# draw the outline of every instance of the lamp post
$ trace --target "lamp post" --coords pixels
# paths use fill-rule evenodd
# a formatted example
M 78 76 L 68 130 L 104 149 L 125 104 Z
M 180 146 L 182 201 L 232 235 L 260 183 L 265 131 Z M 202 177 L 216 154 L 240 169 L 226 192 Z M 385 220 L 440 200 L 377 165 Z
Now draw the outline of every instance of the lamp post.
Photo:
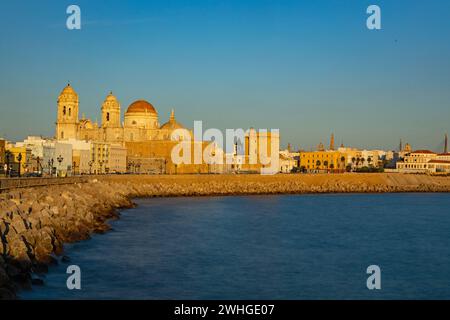
M 134 161 L 130 161 L 129 163 L 130 173 L 135 173 L 135 165 Z
M 59 164 L 58 166 L 60 172 L 61 170 L 61 164 L 64 159 L 60 154 L 57 158 L 57 160 Z M 61 175 L 61 174 L 62 173 L 58 174 Z
M 21 176 L 21 165 L 22 155 L 20 152 L 18 156 L 17 155 L 18 167 L 18 175 L 20 179 Z
M 48 160 L 49 174 L 51 177 L 53 174 L 53 168 L 54 164 L 54 160 L 53 158 Z
M 89 173 L 91 176 L 92 174 L 92 168 L 94 161 L 93 162 L 92 160 L 88 162 L 89 168 L 90 168 Z
M 5 172 L 5 176 L 10 176 L 10 166 L 11 158 L 11 154 L 8 150 L 6 153 L 6 157 Z
M 37 168 L 37 172 L 39 175 L 41 171 L 40 170 L 40 157 L 38 156 L 36 158 Z
M 100 169 L 100 174 L 102 174 L 102 167 L 104 163 L 104 160 L 98 160 L 99 165 Z

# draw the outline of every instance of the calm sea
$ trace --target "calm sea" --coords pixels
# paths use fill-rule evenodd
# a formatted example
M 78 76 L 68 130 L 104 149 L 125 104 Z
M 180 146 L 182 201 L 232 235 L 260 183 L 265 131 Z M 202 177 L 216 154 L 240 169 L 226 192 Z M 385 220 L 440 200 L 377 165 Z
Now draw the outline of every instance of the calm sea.
M 23 299 L 277 299 L 450 299 L 450 194 L 338 194 L 334 195 L 301 195 L 139 199 L 137 208 L 122 211 L 120 220 L 112 222 L 113 230 L 103 235 L 96 235 L 90 240 L 66 246 L 66 253 L 72 261 L 51 268 L 45 279 L 45 285 L 20 294 Z M 69 291 L 66 286 L 66 269 L 71 263 L 81 267 L 81 290 Z M 378 265 L 381 269 L 381 290 L 368 290 L 366 286 L 367 275 L 366 270 L 369 265 Z

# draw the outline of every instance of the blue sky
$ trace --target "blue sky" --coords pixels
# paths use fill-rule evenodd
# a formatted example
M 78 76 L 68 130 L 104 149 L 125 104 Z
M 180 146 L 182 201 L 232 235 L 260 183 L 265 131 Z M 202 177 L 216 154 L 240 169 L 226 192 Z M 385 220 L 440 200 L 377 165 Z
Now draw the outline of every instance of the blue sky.
M 100 105 L 111 89 L 121 102 L 123 112 L 133 100 L 146 99 L 158 109 L 161 124 L 167 120 L 171 108 L 175 108 L 177 119 L 189 128 L 195 120 L 204 120 L 204 127 L 227 128 L 280 128 L 283 146 L 289 142 L 294 146 L 309 149 L 322 141 L 326 144 L 332 131 L 336 137 L 336 142 L 359 147 L 391 149 L 397 147 L 401 137 L 417 148 L 437 149 L 441 145 L 444 133 L 450 131 L 450 2 L 445 0 L 416 1 L 412 0 L 370 1 L 360 0 L 256 1 L 244 0 L 212 1 L 179 0 L 165 1 L 80 1 L 3 1 L 0 8 L 0 136 L 15 140 L 30 134 L 53 136 L 57 95 L 69 80 L 80 96 L 80 112 L 93 119 L 100 118 Z M 71 4 L 80 5 L 82 13 L 82 29 L 76 32 L 66 29 L 66 7 Z M 371 4 L 378 4 L 382 11 L 382 31 L 371 31 L 366 28 L 366 8 Z

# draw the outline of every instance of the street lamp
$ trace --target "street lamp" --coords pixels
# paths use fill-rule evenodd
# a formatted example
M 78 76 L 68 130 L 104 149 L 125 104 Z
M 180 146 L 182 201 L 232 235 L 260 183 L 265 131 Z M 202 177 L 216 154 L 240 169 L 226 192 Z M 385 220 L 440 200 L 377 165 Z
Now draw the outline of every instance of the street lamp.
M 59 167 L 59 171 L 61 171 L 61 164 L 64 159 L 60 154 L 57 158 L 57 160 L 59 164 L 58 169 Z
M 130 169 L 130 173 L 135 173 L 135 165 L 134 161 L 130 161 L 132 162 L 128 162 L 130 163 L 128 164 Z
M 92 168 L 94 161 L 92 161 L 92 160 L 88 162 L 89 168 L 90 166 L 89 174 L 92 175 Z
M 11 158 L 12 153 L 11 155 L 10 151 L 6 151 L 6 159 L 5 172 L 5 176 L 10 176 L 10 172 L 11 168 L 10 166 Z
M 18 156 L 17 155 L 18 167 L 18 175 L 20 179 L 21 176 L 21 165 L 22 155 L 20 152 Z
M 103 160 L 98 160 L 98 161 L 100 168 L 100 174 L 102 174 L 102 167 L 105 161 Z
M 48 161 L 49 175 L 52 176 L 53 174 L 54 159 L 52 158 L 53 159 L 49 159 Z

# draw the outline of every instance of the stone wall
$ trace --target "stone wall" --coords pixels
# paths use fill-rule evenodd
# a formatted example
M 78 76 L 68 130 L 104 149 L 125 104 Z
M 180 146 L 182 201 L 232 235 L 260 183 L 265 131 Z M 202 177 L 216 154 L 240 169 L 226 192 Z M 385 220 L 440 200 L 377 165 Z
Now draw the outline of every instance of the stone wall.
M 16 188 L 34 187 L 41 186 L 60 185 L 78 183 L 84 183 L 88 181 L 88 177 L 68 177 L 66 178 L 7 178 L 0 178 L 0 192 L 3 191 Z

